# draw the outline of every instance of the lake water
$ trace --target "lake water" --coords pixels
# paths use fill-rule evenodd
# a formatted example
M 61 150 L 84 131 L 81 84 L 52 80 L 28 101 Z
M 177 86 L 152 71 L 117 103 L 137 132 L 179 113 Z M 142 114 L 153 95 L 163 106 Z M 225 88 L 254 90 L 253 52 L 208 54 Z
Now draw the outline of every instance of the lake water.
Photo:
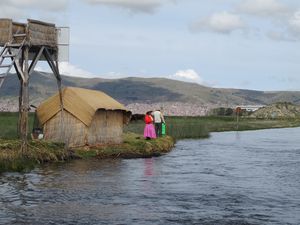
M 209 139 L 201 140 L 185 140 L 177 142 L 176 146 L 172 152 L 164 156 L 156 158 L 124 160 L 126 159 L 105 160 L 73 161 L 68 163 L 47 165 L 35 169 L 29 173 L 5 173 L 0 176 L 0 224 L 202 224 L 225 225 L 272 224 L 300 224 L 300 128 L 252 131 L 213 133 Z

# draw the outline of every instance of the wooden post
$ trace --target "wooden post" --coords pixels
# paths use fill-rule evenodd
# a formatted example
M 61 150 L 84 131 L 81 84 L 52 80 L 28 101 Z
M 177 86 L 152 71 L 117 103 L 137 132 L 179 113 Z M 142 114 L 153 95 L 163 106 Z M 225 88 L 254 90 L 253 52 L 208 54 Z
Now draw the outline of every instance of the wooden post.
M 28 88 L 29 82 L 28 63 L 29 57 L 29 47 L 30 46 L 26 45 L 24 51 L 24 58 L 23 73 L 24 77 L 21 82 L 22 84 L 21 89 L 22 87 L 22 95 L 21 106 L 20 125 L 21 145 L 21 152 L 24 153 L 28 150 L 28 141 L 27 137 L 28 129 L 28 120 L 29 100 L 29 92 Z
M 22 105 L 23 99 L 22 101 L 23 93 L 23 87 L 22 82 L 23 78 L 21 77 L 24 77 L 20 74 L 23 72 L 18 69 L 20 69 L 23 62 L 23 54 L 21 58 L 21 59 L 16 60 L 15 64 L 14 62 L 14 67 L 18 77 L 20 84 L 19 82 L 20 87 L 19 94 L 19 106 L 18 104 L 19 110 L 18 121 L 17 132 L 19 139 L 21 136 L 21 125 L 20 127 L 21 121 L 21 111 Z M 10 54 L 12 54 L 11 51 Z M 18 63 L 18 67 L 17 65 Z
M 237 120 L 236 129 L 239 130 L 239 117 L 241 112 L 241 108 L 239 107 L 237 107 L 236 110 L 236 118 Z
M 20 84 L 19 97 L 19 111 L 18 126 L 18 137 L 21 138 L 21 115 L 23 114 L 21 114 L 23 102 L 23 79 L 21 78 L 19 78 L 20 83 L 19 86 Z

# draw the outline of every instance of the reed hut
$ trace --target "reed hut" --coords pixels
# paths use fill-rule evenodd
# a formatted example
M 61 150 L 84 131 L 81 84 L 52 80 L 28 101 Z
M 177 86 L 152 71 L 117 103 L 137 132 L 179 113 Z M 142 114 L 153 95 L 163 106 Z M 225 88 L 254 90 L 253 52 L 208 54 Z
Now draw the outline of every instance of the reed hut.
M 45 140 L 59 141 L 63 141 L 70 147 L 77 147 L 87 145 L 92 146 L 106 144 L 117 144 L 122 143 L 123 126 L 130 121 L 131 112 L 113 98 L 100 91 L 71 87 L 67 87 L 62 90 L 63 107 L 60 104 L 60 95 L 58 93 L 48 99 L 37 108 L 37 117 L 42 128 Z

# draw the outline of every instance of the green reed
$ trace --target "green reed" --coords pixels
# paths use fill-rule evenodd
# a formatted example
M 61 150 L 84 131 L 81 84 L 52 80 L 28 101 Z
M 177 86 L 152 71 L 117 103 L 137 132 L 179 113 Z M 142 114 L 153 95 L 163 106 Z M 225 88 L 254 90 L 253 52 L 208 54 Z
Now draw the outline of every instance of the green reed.
M 0 138 L 3 139 L 14 139 L 18 137 L 18 123 L 19 113 L 17 112 L 0 112 Z M 28 121 L 29 127 L 29 133 L 31 132 L 33 125 L 33 121 L 34 115 L 33 113 L 29 113 L 29 123 Z
M 193 138 L 205 138 L 209 136 L 209 132 L 205 124 L 200 120 L 194 117 L 167 117 L 165 118 L 166 122 L 166 133 L 176 139 Z M 131 132 L 138 133 L 142 134 L 144 129 L 145 125 L 143 121 L 131 121 L 128 126 L 125 127 L 125 132 Z
M 167 135 L 169 135 L 176 139 L 193 138 L 205 138 L 209 136 L 209 132 L 232 131 L 254 130 L 259 129 L 279 128 L 288 127 L 293 127 L 300 126 L 300 118 L 288 119 L 279 119 L 275 120 L 265 119 L 256 119 L 245 117 L 240 118 L 238 124 L 235 116 L 213 116 L 193 117 L 185 116 L 181 117 L 177 116 L 171 116 L 165 117 L 167 130 Z M 144 127 L 144 121 L 131 121 L 124 131 L 128 131 L 142 134 Z

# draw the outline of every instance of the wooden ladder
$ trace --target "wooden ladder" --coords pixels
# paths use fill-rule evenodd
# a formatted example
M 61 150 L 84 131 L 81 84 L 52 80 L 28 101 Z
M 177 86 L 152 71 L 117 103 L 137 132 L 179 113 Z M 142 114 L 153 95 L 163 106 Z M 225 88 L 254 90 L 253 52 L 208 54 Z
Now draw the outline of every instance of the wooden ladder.
M 2 85 L 9 72 L 14 64 L 16 60 L 20 58 L 20 54 L 25 43 L 26 39 L 26 34 L 14 34 L 11 41 L 7 42 L 2 49 L 0 53 L 0 89 Z M 15 43 L 17 38 L 23 38 L 21 42 L 19 43 Z M 3 74 L 1 70 L 1 68 L 4 72 Z M 8 63 L 6 62 L 9 61 Z

